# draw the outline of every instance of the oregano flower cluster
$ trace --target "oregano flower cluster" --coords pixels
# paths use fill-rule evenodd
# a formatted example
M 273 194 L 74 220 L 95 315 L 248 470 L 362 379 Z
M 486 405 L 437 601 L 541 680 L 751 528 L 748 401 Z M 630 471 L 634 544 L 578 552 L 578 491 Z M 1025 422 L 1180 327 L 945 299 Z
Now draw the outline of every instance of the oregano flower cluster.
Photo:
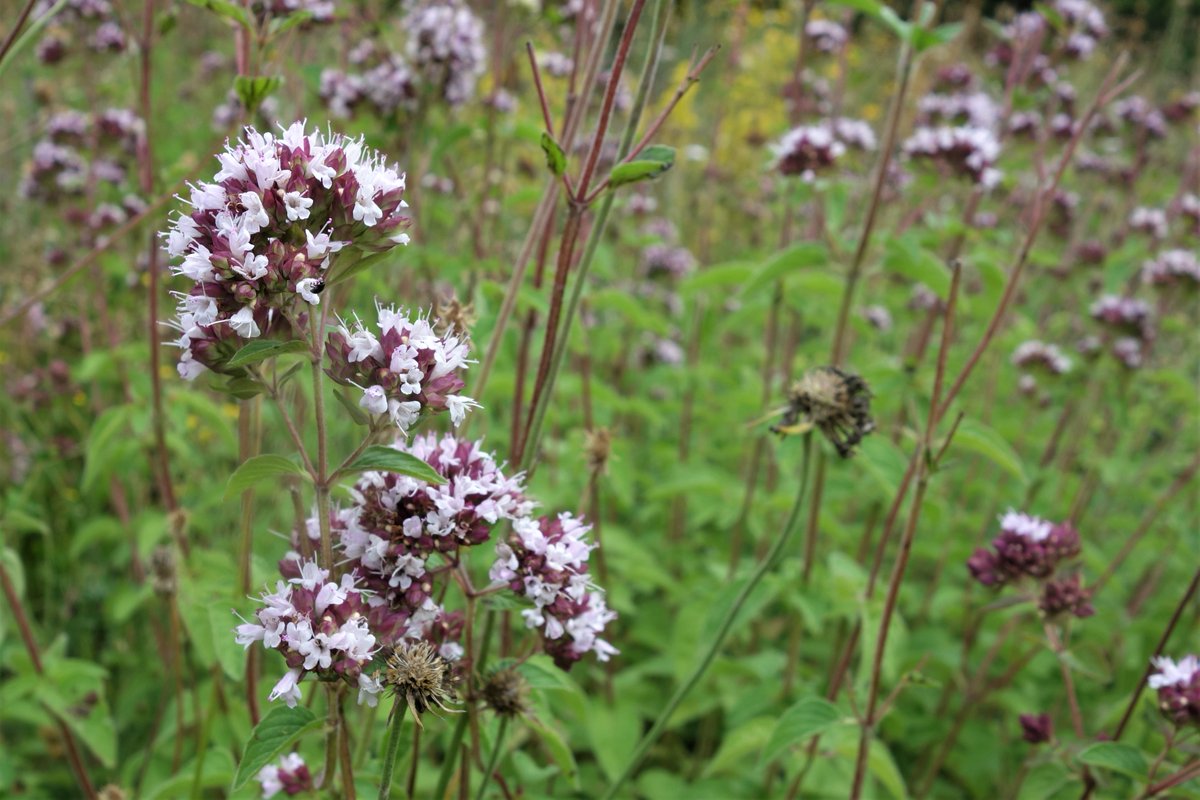
M 261 337 L 297 339 L 308 323 L 309 308 L 317 305 L 333 264 L 381 252 L 408 242 L 404 176 L 360 140 L 332 133 L 306 132 L 304 122 L 297 122 L 277 136 L 247 127 L 244 138 L 217 156 L 221 166 L 212 181 L 192 186 L 189 213 L 179 215 L 165 235 L 168 254 L 179 261 L 173 271 L 193 281 L 191 291 L 181 295 L 174 326 L 180 335 L 175 343 L 182 351 L 178 372 L 191 380 L 206 370 L 223 371 L 225 364 L 247 341 Z

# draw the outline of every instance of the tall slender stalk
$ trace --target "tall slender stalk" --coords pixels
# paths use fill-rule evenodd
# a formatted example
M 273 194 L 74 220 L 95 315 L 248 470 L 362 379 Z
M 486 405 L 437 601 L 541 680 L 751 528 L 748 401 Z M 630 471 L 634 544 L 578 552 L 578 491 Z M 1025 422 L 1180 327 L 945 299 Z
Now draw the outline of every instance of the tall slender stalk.
M 946 373 L 946 361 L 954 327 L 954 314 L 961 278 L 961 267 L 956 264 L 953 268 L 952 278 L 947 301 L 936 373 L 923 438 L 918 445 L 915 458 L 918 464 L 916 493 L 911 504 L 908 520 L 888 589 L 877 635 L 871 667 L 870 682 L 865 712 L 861 722 L 861 734 L 851 795 L 852 800 L 857 800 L 862 791 L 869 747 L 875 725 L 884 653 L 892 619 L 913 543 L 925 493 L 935 461 L 934 436 L 938 419 L 938 410 Z
M 485 770 L 482 775 L 476 795 L 474 800 L 484 800 L 487 788 L 496 769 L 505 741 L 509 719 L 509 715 L 501 715 L 498 728 L 490 755 Z
M 783 553 L 798 527 L 808 483 L 813 434 L 809 431 L 803 434 L 803 453 L 799 483 L 795 500 L 782 533 L 740 590 L 717 628 L 712 641 L 697 666 L 671 697 L 651 728 L 641 739 L 620 775 L 610 785 L 604 796 L 605 800 L 613 800 L 623 785 L 633 776 L 650 749 L 661 736 L 674 712 L 703 676 L 720 650 L 746 600 Z
M 388 800 L 391 795 L 391 786 L 396 759 L 398 755 L 401 729 L 407 708 L 407 703 L 398 694 L 395 698 L 383 763 L 383 770 L 380 781 L 379 800 Z

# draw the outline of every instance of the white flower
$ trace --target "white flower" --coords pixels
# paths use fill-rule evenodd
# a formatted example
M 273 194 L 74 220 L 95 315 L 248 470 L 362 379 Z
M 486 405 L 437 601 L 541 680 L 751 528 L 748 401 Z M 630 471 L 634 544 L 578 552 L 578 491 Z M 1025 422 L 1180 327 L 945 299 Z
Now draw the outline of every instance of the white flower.
M 357 701 L 361 706 L 364 702 L 370 707 L 375 707 L 378 703 L 379 696 L 383 689 L 382 682 L 380 678 L 361 672 L 358 677 L 359 691 Z
M 408 401 L 402 402 L 394 399 L 389 401 L 388 410 L 390 418 L 402 431 L 407 429 L 416 422 L 420 415 L 421 405 L 419 401 Z
M 195 360 L 192 354 L 189 350 L 184 350 L 177 365 L 177 369 L 179 374 L 182 379 L 189 381 L 193 380 L 208 369 L 199 362 Z
M 270 223 L 270 218 L 262 203 L 262 199 L 258 193 L 248 191 L 240 194 L 239 198 L 246 211 L 240 219 L 241 226 L 248 232 L 252 234 L 257 232 Z
M 1194 655 L 1189 655 L 1177 662 L 1166 656 L 1153 657 L 1152 663 L 1159 671 L 1148 678 L 1148 685 L 1153 689 L 1159 689 L 1171 686 L 1183 686 L 1188 684 L 1200 669 L 1200 659 Z
M 379 221 L 383 212 L 373 199 L 373 186 L 362 186 L 358 191 L 353 212 L 353 218 L 369 227 L 373 226 Z
M 351 348 L 348 358 L 349 363 L 356 363 L 377 355 L 382 355 L 382 348 L 375 336 L 362 327 L 352 333 L 346 332 L 347 341 Z
M 363 390 L 363 395 L 360 401 L 359 406 L 376 415 L 385 413 L 389 410 L 389 406 L 385 391 L 383 387 L 379 385 L 374 385 Z
M 323 280 L 316 278 L 306 278 L 297 282 L 297 290 L 303 300 L 312 305 L 319 305 L 320 299 L 318 292 L 323 286 Z
M 460 395 L 451 395 L 446 397 L 446 405 L 450 413 L 452 424 L 457 427 L 465 418 L 466 413 L 471 409 L 476 408 L 481 408 L 482 406 L 472 398 Z
M 329 233 L 319 233 L 314 236 L 311 231 L 305 231 L 307 240 L 306 253 L 309 259 L 315 260 L 340 251 L 346 245 L 342 241 L 331 241 Z
M 241 265 L 232 265 L 232 269 L 237 273 L 249 280 L 259 280 L 268 274 L 268 259 L 265 255 L 251 254 L 247 254 L 243 259 Z
M 197 282 L 206 282 L 213 279 L 214 273 L 212 268 L 210 251 L 204 245 L 197 245 L 193 251 L 187 254 L 178 270 L 179 273 Z
M 1048 537 L 1052 529 L 1052 525 L 1047 520 L 1011 510 L 1002 516 L 1000 526 L 1002 530 L 1014 533 L 1035 541 L 1042 541 Z
M 303 697 L 298 685 L 301 672 L 297 667 L 289 670 L 276 684 L 269 696 L 270 701 L 283 698 L 289 707 L 295 707 Z
M 310 214 L 309 210 L 313 204 L 313 200 L 304 196 L 298 192 L 285 192 L 283 199 L 286 209 L 287 217 L 289 221 L 293 221 L 307 219 Z
M 244 338 L 255 338 L 260 336 L 260 330 L 254 319 L 254 309 L 250 306 L 245 306 L 230 318 L 229 322 L 231 326 L 238 335 Z

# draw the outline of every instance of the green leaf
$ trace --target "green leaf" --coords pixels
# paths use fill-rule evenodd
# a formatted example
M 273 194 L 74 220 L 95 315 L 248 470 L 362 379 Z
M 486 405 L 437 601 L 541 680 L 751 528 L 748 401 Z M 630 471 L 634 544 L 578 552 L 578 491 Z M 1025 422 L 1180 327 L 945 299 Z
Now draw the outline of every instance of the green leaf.
M 587 707 L 586 725 L 592 745 L 592 751 L 608 779 L 613 780 L 619 775 L 631 757 L 640 737 L 640 722 L 637 710 L 631 703 L 619 703 L 611 707 L 601 698 L 593 698 Z
M 829 252 L 825 245 L 815 242 L 803 242 L 791 246 L 767 259 L 755 272 L 742 288 L 741 295 L 747 296 L 764 287 L 772 285 L 778 280 L 785 279 L 797 271 L 816 266 L 822 266 L 829 261 Z
M 1076 757 L 1080 763 L 1114 771 L 1139 780 L 1145 780 L 1147 773 L 1147 762 L 1142 752 L 1133 746 L 1117 742 L 1099 742 L 1084 749 Z
M 265 392 L 267 387 L 263 384 L 251 378 L 245 377 L 233 377 L 223 384 L 213 383 L 212 389 L 226 393 L 237 399 L 244 400 L 252 398 Z
M 269 478 L 286 475 L 309 477 L 306 471 L 292 460 L 276 454 L 265 454 L 248 459 L 241 464 L 230 477 L 227 483 L 223 499 L 227 500 Z
M 973 419 L 964 419 L 960 424 L 951 445 L 951 450 L 961 448 L 982 455 L 1005 470 L 1024 484 L 1029 480 L 1020 457 L 1004 438 L 993 429 Z
M 739 284 L 747 280 L 754 273 L 754 266 L 752 262 L 746 261 L 732 261 L 705 268 L 695 274 L 684 279 L 679 286 L 684 293 L 694 293 L 708 289 L 721 289 Z
M 397 247 L 381 252 L 368 255 L 340 270 L 337 275 L 326 280 L 326 287 L 337 285 L 366 270 L 387 258 L 397 255 Z
M 824 731 L 838 722 L 841 716 L 837 707 L 822 698 L 808 697 L 801 700 L 791 707 L 779 718 L 763 752 L 763 759 L 768 762 L 774 761 L 789 747 L 802 743 L 811 737 Z
M 553 136 L 548 132 L 543 131 L 541 135 L 541 146 L 546 156 L 547 165 L 550 170 L 555 176 L 559 176 L 563 174 L 566 168 L 566 157 L 562 148 Z
M 312 19 L 315 15 L 310 11 L 302 10 L 293 12 L 284 17 L 276 17 L 271 20 L 268 26 L 269 35 L 273 38 Z
M 746 775 L 753 762 L 752 755 L 761 749 L 771 736 L 774 720 L 769 717 L 757 717 L 726 733 L 716 754 L 702 772 L 705 777 L 717 774 Z
M 655 145 L 647 148 L 640 153 L 637 160 L 619 164 L 614 167 L 609 176 L 609 188 L 615 188 L 622 185 L 656 178 L 667 171 L 673 166 L 675 158 L 675 148 L 659 145 Z
M 386 445 L 372 445 L 365 450 L 354 462 L 345 468 L 344 472 L 381 471 L 391 472 L 415 478 L 433 484 L 441 484 L 446 482 L 446 478 L 421 459 Z
M 313 712 L 304 706 L 289 707 L 278 706 L 271 709 L 253 730 L 235 774 L 232 787 L 235 791 L 245 784 L 265 766 L 273 760 L 302 735 L 323 726 L 324 720 L 317 718 Z
M 921 27 L 914 27 L 912 31 L 912 43 L 915 50 L 920 53 L 934 46 L 947 43 L 954 39 L 962 29 L 962 23 L 947 23 L 931 30 Z
M 572 751 L 561 734 L 552 726 L 543 722 L 539 718 L 532 716 L 526 716 L 523 723 L 537 735 L 565 778 L 578 789 L 578 768 Z
M 248 30 L 253 30 L 254 24 L 247 10 L 238 4 L 224 0 L 187 0 L 190 4 L 207 9 L 222 17 L 230 20 L 242 26 Z
M 884 269 L 888 272 L 905 276 L 916 282 L 922 283 L 944 300 L 948 297 L 951 279 L 951 272 L 939 257 L 918 245 L 910 237 L 899 237 L 888 240 L 883 262 Z
M 248 113 L 253 114 L 267 97 L 282 84 L 282 76 L 246 76 L 240 75 L 235 78 L 234 88 L 244 108 Z
M 250 342 L 237 351 L 225 365 L 232 368 L 260 362 L 266 359 L 287 353 L 294 353 L 307 352 L 309 348 L 305 342 L 297 340 L 283 341 L 258 339 Z
M 356 424 L 364 426 L 370 424 L 370 419 L 360 406 L 352 399 L 346 391 L 340 389 L 336 389 L 334 395 L 344 409 L 351 417 Z
M 109 468 L 121 449 L 122 444 L 130 440 L 129 427 L 136 413 L 133 406 L 128 404 L 112 407 L 101 413 L 92 426 L 85 449 L 85 463 L 80 485 L 81 492 L 87 493 L 102 479 L 107 478 L 112 474 Z
M 578 686 L 570 679 L 568 675 L 552 665 L 548 658 L 541 656 L 536 656 L 523 663 L 517 668 L 532 689 L 565 691 L 576 693 L 580 692 Z

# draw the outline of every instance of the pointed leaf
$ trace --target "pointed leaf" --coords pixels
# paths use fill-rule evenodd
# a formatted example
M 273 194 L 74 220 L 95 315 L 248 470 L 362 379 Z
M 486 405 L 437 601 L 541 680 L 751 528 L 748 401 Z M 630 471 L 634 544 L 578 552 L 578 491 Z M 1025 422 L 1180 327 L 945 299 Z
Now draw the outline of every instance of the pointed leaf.
M 265 454 L 248 459 L 241 464 L 230 477 L 223 498 L 227 500 L 256 485 L 270 478 L 285 475 L 308 477 L 307 472 L 295 462 L 285 457 L 274 454 Z
M 424 460 L 386 445 L 371 445 L 352 463 L 347 467 L 344 472 L 381 471 L 391 472 L 415 478 L 433 484 L 441 484 L 446 482 L 446 478 L 436 471 Z
M 763 751 L 763 759 L 768 762 L 774 761 L 789 747 L 805 742 L 809 738 L 824 731 L 838 722 L 841 716 L 837 707 L 822 698 L 808 697 L 801 700 L 786 711 L 779 719 Z
M 1086 748 L 1077 755 L 1077 760 L 1081 763 L 1114 771 L 1139 780 L 1145 780 L 1147 773 L 1147 762 L 1142 752 L 1133 746 L 1117 742 L 1099 742 Z
M 546 156 L 547 165 L 551 172 L 556 176 L 562 175 L 566 168 L 566 157 L 562 148 L 552 135 L 548 132 L 541 133 L 541 146 Z
M 266 340 L 258 339 L 250 342 L 237 351 L 227 362 L 227 367 L 238 367 L 259 362 L 269 358 L 288 353 L 294 353 L 307 352 L 309 348 L 305 342 L 297 340 L 288 341 Z
M 244 785 L 264 767 L 279 755 L 297 739 L 307 732 L 321 728 L 325 720 L 316 717 L 312 711 L 303 706 L 290 707 L 278 706 L 271 709 L 253 730 L 235 774 L 232 789 L 235 791 Z

